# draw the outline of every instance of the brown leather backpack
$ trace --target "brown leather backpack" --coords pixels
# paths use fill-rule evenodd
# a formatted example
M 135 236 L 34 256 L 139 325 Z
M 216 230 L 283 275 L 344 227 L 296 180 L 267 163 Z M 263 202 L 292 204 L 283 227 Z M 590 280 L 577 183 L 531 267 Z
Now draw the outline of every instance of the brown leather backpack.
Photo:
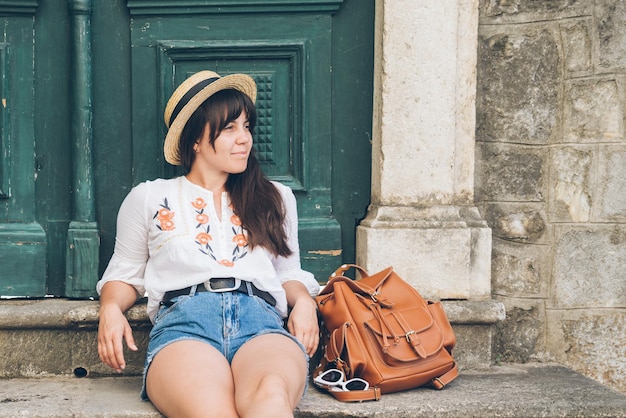
M 340 401 L 378 400 L 382 394 L 414 388 L 428 384 L 437 389 L 441 389 L 459 375 L 451 352 L 457 340 L 440 302 L 425 301 L 418 292 L 395 273 L 391 266 L 371 276 L 360 266 L 348 264 L 338 268 L 316 299 L 322 321 L 322 359 L 314 374 L 316 386 L 327 390 Z M 345 386 L 330 385 L 317 381 L 322 373 L 331 368 L 340 370 L 344 374 L 336 373 L 347 380 L 359 378 L 368 382 L 370 387 L 365 390 L 346 390 Z M 342 275 L 351 268 L 357 268 L 361 277 L 358 281 Z

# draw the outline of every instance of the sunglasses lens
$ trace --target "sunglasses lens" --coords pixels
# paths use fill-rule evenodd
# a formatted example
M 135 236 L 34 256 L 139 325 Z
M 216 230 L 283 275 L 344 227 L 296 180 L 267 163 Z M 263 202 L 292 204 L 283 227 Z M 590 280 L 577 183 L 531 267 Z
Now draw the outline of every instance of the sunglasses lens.
M 338 382 L 342 380 L 342 375 L 339 371 L 335 370 L 330 370 L 325 373 L 324 373 L 322 377 L 325 381 L 334 383 Z
M 345 387 L 348 390 L 365 390 L 368 386 L 366 382 L 362 380 L 358 379 L 353 379 L 346 382 Z

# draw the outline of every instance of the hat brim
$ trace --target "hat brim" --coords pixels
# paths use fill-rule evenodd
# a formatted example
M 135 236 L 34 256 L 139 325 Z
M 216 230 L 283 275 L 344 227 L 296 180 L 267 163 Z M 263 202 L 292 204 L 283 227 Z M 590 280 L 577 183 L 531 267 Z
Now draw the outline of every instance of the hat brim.
M 205 87 L 192 97 L 189 101 L 181 110 L 170 125 L 164 143 L 164 155 L 167 162 L 173 165 L 182 165 L 179 143 L 180 141 L 180 136 L 187 122 L 192 115 L 200 106 L 205 101 L 211 96 L 219 91 L 229 89 L 235 89 L 245 94 L 251 99 L 253 103 L 256 101 L 256 85 L 253 78 L 245 74 L 231 74 L 217 79 Z M 184 82 L 174 93 L 168 102 L 168 109 L 171 102 L 176 105 L 180 99 L 190 88 L 184 88 Z M 206 74 L 216 74 L 207 71 Z M 199 80 L 205 80 L 206 76 Z M 193 85 L 198 84 L 195 81 Z

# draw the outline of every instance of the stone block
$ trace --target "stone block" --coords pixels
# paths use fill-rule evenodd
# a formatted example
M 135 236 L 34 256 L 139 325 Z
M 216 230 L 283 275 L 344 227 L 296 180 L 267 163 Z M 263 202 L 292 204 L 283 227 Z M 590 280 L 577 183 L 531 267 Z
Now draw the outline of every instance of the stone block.
M 593 78 L 573 81 L 566 84 L 564 95 L 564 141 L 578 143 L 616 142 L 624 139 L 624 123 L 623 119 L 624 111 L 618 82 L 614 79 L 599 79 Z
M 599 161 L 598 165 L 599 177 L 597 189 L 598 196 L 595 197 L 595 202 L 594 220 L 601 222 L 626 222 L 626 187 L 626 147 L 620 146 L 606 146 L 599 149 Z
M 475 207 L 461 206 L 426 206 L 422 207 L 402 206 L 384 206 L 370 205 L 367 216 L 357 228 L 357 263 L 370 272 L 375 272 L 392 265 L 401 276 L 421 292 L 426 297 L 438 299 L 478 299 L 490 297 L 490 268 L 491 232 Z
M 492 254 L 492 287 L 494 294 L 515 297 L 533 297 L 546 298 L 551 268 L 550 247 L 543 245 L 519 244 L 495 239 Z
M 0 370 L 3 377 L 13 377 L 20 376 L 35 377 L 47 374 L 67 374 L 71 373 L 70 365 L 71 361 L 71 353 L 68 349 L 58 350 L 58 346 L 70 347 L 68 335 L 59 330 L 55 330 L 41 333 L 27 333 L 13 330 L 9 331 L 4 330 L 0 331 L 0 350 L 3 354 L 0 361 Z
M 547 163 L 548 155 L 546 149 L 534 147 L 527 147 L 509 144 L 477 143 L 476 174 L 476 195 L 477 201 L 485 200 L 494 201 L 523 202 L 539 202 L 544 201 L 546 195 L 547 177 Z
M 494 325 L 454 325 L 453 327 L 457 341 L 456 345 L 452 352 L 454 358 L 457 363 L 460 370 L 488 368 L 492 362 L 492 350 L 491 350 L 493 339 L 494 329 Z
M 473 167 L 473 137 L 475 130 L 475 92 L 477 8 L 470 2 L 459 2 L 455 0 L 422 3 L 419 7 L 405 2 L 385 1 L 379 3 L 378 8 L 385 18 L 379 20 L 381 34 L 374 75 L 374 109 L 372 152 L 373 167 L 372 178 L 372 198 L 377 203 L 388 205 L 409 205 L 429 201 L 435 204 L 458 202 L 461 195 L 467 204 L 472 203 Z M 433 19 L 437 21 L 438 25 L 432 25 Z
M 509 241 L 527 243 L 548 243 L 548 239 L 547 235 L 549 227 L 546 220 L 547 217 L 542 204 L 536 203 L 493 203 L 483 205 L 481 212 L 491 229 L 494 237 Z
M 576 0 L 544 0 L 540 1 L 534 0 L 480 0 L 480 7 L 481 23 L 514 23 L 521 22 L 550 20 L 568 18 L 591 14 L 593 3 Z
M 589 148 L 562 147 L 553 149 L 551 153 L 551 188 L 552 192 L 550 204 L 550 220 L 558 222 L 590 222 L 593 186 L 591 182 L 591 175 L 593 163 L 593 150 Z
M 4 353 L 0 360 L 0 377 L 4 378 L 21 377 L 40 377 L 48 375 L 73 375 L 76 369 L 81 368 L 89 375 L 116 375 L 114 371 L 100 361 L 97 350 L 97 330 L 37 329 L 24 328 L 26 329 L 0 330 L 0 351 Z M 131 375 L 142 374 L 148 339 L 148 331 L 134 330 L 134 336 L 140 351 L 133 352 L 125 348 L 125 357 L 128 364 L 124 374 Z
M 496 325 L 496 334 L 494 348 L 494 355 L 497 362 L 525 363 L 535 359 L 544 356 L 545 350 L 544 330 L 545 326 L 545 310 L 543 300 L 531 299 L 521 299 L 499 298 L 504 304 L 506 311 L 506 319 Z
M 117 373 L 103 363 L 99 358 L 97 348 L 97 331 L 88 332 L 82 331 L 72 333 L 72 354 L 70 367 L 73 372 L 78 368 L 84 369 L 86 373 L 93 376 L 110 375 L 117 375 Z M 149 340 L 149 330 L 139 328 L 134 328 L 132 333 L 139 350 L 136 352 L 129 350 L 124 343 L 124 354 L 127 365 L 124 371 L 124 375 L 140 375 L 143 373 L 144 363 Z
M 464 370 L 471 369 L 479 369 L 489 367 L 492 362 L 492 348 L 495 329 L 494 325 L 505 318 L 504 304 L 490 298 L 489 300 L 466 301 L 457 300 L 453 301 L 442 301 L 442 304 L 455 333 L 457 342 L 452 354 L 460 369 Z
M 492 249 L 492 231 L 486 225 L 483 227 L 475 227 L 471 228 L 470 260 L 469 272 L 470 276 L 470 298 L 477 299 L 483 299 L 491 296 L 491 261 L 490 257 Z
M 114 371 L 100 361 L 97 351 L 98 302 L 81 300 L 45 299 L 41 300 L 16 300 L 4 301 L 0 306 L 0 352 L 5 353 L 0 358 L 0 378 L 21 377 L 36 377 L 48 375 L 72 375 L 77 368 L 90 375 L 116 375 Z M 142 374 L 150 327 L 144 304 L 139 303 L 130 309 L 126 315 L 132 327 L 135 341 L 139 348 L 139 352 L 132 352 L 125 347 L 125 356 L 127 363 L 125 374 Z
M 559 133 L 559 91 L 562 63 L 558 32 L 550 26 L 523 26 L 521 27 L 509 27 L 481 28 L 479 36 L 477 100 L 477 125 L 476 140 L 481 141 L 498 141 L 528 144 L 550 144 L 557 140 Z
M 600 72 L 615 71 L 624 71 L 626 68 L 626 4 L 621 0 L 595 0 L 596 29 L 598 38 L 597 46 L 598 66 Z
M 453 326 L 458 325 L 492 325 L 505 319 L 506 315 L 504 305 L 499 301 L 492 299 L 483 299 L 479 300 L 441 300 L 442 305 L 450 322 Z
M 547 318 L 547 346 L 558 362 L 577 371 L 582 374 L 626 394 L 626 380 L 622 377 L 626 376 L 626 310 L 622 309 L 613 310 L 548 310 L 546 314 Z
M 626 226 L 622 225 L 606 226 L 599 225 L 586 227 L 560 226 L 555 227 L 555 252 L 553 264 L 553 287 L 551 304 L 555 307 L 562 308 L 626 307 L 626 271 L 624 267 L 626 263 Z
M 591 19 L 587 18 L 564 22 L 560 26 L 564 57 L 564 67 L 569 77 L 578 77 L 592 74 L 593 69 L 592 54 L 592 40 Z
M 438 229 L 373 229 L 360 226 L 357 230 L 357 238 L 366 248 L 377 249 L 367 254 L 360 253 L 357 262 L 372 273 L 392 265 L 401 277 L 418 290 L 424 297 L 436 299 L 466 299 L 470 297 L 470 260 L 471 230 L 446 228 Z

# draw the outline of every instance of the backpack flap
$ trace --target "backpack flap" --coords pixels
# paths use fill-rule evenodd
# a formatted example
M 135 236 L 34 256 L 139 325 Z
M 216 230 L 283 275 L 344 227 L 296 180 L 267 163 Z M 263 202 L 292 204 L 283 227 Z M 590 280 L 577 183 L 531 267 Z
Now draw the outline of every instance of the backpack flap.
M 365 323 L 365 328 L 370 331 L 368 337 L 371 342 L 379 345 L 387 361 L 392 364 L 409 362 L 427 358 L 439 352 L 443 345 L 443 336 L 439 328 L 435 324 L 429 312 L 421 306 L 417 306 L 400 311 L 396 310 L 386 312 L 382 309 L 374 308 L 377 313 L 374 318 Z

